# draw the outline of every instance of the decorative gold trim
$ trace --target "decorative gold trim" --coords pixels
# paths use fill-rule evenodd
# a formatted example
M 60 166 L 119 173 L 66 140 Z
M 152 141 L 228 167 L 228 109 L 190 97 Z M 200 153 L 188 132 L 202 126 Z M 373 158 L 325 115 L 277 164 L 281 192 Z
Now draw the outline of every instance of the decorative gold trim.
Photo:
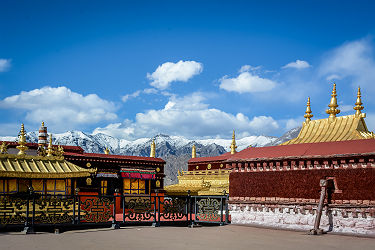
M 44 173 L 40 172 L 36 173 L 30 173 L 15 171 L 10 172 L 0 171 L 0 177 L 15 178 L 35 178 L 33 179 L 42 178 L 51 178 L 55 179 L 62 178 L 73 178 L 86 177 L 91 175 L 91 173 L 87 172 L 80 172 L 60 173 Z

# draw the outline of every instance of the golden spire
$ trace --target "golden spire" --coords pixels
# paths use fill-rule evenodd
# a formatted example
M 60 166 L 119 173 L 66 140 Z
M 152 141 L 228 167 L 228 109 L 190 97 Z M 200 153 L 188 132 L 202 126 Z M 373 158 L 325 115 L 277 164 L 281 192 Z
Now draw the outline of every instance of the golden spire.
M 110 150 L 106 147 L 104 151 L 104 153 L 108 155 L 110 152 Z
M 45 125 L 44 126 L 44 122 L 43 120 L 41 126 L 44 127 Z
M 196 148 L 195 143 L 192 147 L 192 158 L 196 158 Z
M 0 153 L 3 154 L 7 154 L 7 143 L 3 141 L 1 146 L 0 147 Z
M 362 110 L 365 108 L 361 105 L 363 104 L 361 101 L 361 94 L 360 87 L 358 87 L 357 98 L 355 105 L 357 105 L 352 109 L 356 110 L 355 116 L 358 117 L 362 116 L 361 115 L 361 110 Z
M 340 113 L 340 110 L 336 108 L 338 107 L 337 100 L 336 95 L 337 97 L 336 90 L 336 84 L 334 83 L 332 92 L 331 96 L 331 100 L 329 106 L 328 104 L 329 109 L 326 110 L 326 113 L 329 114 L 329 120 L 332 121 L 333 121 L 336 116 L 336 115 Z
M 232 138 L 232 142 L 230 147 L 231 149 L 231 154 L 235 154 L 236 152 L 236 147 L 237 149 L 235 138 L 235 131 L 233 130 Z
M 47 151 L 47 155 L 48 157 L 53 156 L 53 152 L 52 139 L 52 134 L 50 134 L 50 138 Z
M 155 143 L 153 138 L 151 145 L 151 148 L 150 157 L 154 157 L 155 159 L 156 156 Z
M 26 145 L 25 147 L 26 141 L 24 126 L 24 123 L 23 125 L 22 123 L 21 128 L 18 144 L 20 145 L 15 148 L 19 149 L 18 155 L 23 155 L 27 154 L 25 152 L 28 148 Z
M 313 117 L 310 105 L 310 97 L 308 97 L 307 105 L 305 113 L 307 113 L 303 116 L 306 118 L 305 121 L 307 123 L 312 120 L 310 119 Z

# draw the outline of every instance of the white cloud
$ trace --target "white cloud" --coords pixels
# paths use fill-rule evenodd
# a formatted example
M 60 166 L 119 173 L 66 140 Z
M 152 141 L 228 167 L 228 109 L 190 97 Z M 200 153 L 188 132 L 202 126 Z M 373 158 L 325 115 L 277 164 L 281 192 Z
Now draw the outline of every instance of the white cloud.
M 354 105 L 339 105 L 338 109 L 339 108 L 341 112 L 342 113 L 347 112 L 352 111 L 350 112 L 355 112 L 353 109 Z
M 164 133 L 174 135 L 180 135 L 191 138 L 212 137 L 227 137 L 231 135 L 231 131 L 234 129 L 239 133 L 247 132 L 253 134 L 267 134 L 275 132 L 279 127 L 278 123 L 271 117 L 267 116 L 261 116 L 250 118 L 241 113 L 231 114 L 215 108 L 210 108 L 208 104 L 204 103 L 205 98 L 202 93 L 195 93 L 181 98 L 172 96 L 162 110 L 150 110 L 136 115 L 135 121 L 126 120 L 123 124 L 111 124 L 103 128 L 96 128 L 93 133 L 103 133 L 128 139 L 132 139 L 140 137 L 149 137 L 159 133 Z
M 327 80 L 348 78 L 355 87 L 359 85 L 374 89 L 373 84 L 375 80 L 375 62 L 373 58 L 373 50 L 369 39 L 363 39 L 344 44 L 326 55 L 322 63 L 319 68 L 320 75 L 326 77 Z
M 233 78 L 228 78 L 228 76 L 225 76 L 219 80 L 220 82 L 220 88 L 231 92 L 246 93 L 261 92 L 268 91 L 274 88 L 277 84 L 275 81 L 265 78 L 259 76 L 248 71 L 254 69 L 258 68 L 253 68 L 249 65 L 245 65 L 240 68 L 240 73 L 237 77 Z
M 294 61 L 296 62 L 291 62 L 282 67 L 283 69 L 288 68 L 303 69 L 311 67 L 311 66 L 307 61 L 299 60 Z
M 169 87 L 171 82 L 178 81 L 186 82 L 194 76 L 200 74 L 203 69 L 203 64 L 195 61 L 183 61 L 181 60 L 176 63 L 168 62 L 161 64 L 152 74 L 147 73 L 147 78 L 152 81 L 150 85 L 158 89 L 164 90 Z
M 5 72 L 9 70 L 11 66 L 11 60 L 9 59 L 1 59 L 0 57 L 0 72 Z
M 124 95 L 121 99 L 124 103 L 125 102 L 132 98 L 138 97 L 140 95 L 141 91 L 139 90 L 137 91 L 136 91 L 131 94 Z
M 258 66 L 254 67 L 250 65 L 244 65 L 240 68 L 239 73 L 251 71 L 249 70 L 254 71 L 261 69 L 261 66 Z
M 286 126 L 285 126 L 287 131 L 297 127 L 302 126 L 302 121 L 304 121 L 304 118 L 303 117 L 299 117 L 299 118 L 290 119 L 286 120 Z
M 0 101 L 0 108 L 7 109 L 17 109 L 26 112 L 25 120 L 29 122 L 39 123 L 43 120 L 58 130 L 64 130 L 74 128 L 75 125 L 80 124 L 94 124 L 102 121 L 106 121 L 116 119 L 117 115 L 113 112 L 116 108 L 113 103 L 102 99 L 95 94 L 91 94 L 84 96 L 65 87 L 42 87 L 44 88 L 27 91 L 23 91 L 19 94 L 8 97 Z

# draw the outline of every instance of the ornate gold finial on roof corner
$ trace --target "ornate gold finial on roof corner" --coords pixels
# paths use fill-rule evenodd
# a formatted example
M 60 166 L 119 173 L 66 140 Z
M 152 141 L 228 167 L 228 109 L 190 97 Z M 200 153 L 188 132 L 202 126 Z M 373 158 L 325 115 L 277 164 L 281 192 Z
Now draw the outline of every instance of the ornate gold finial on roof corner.
M 0 153 L 3 154 L 7 154 L 7 143 L 6 142 L 2 142 L 2 145 L 0 147 Z
M 356 106 L 352 109 L 356 110 L 355 116 L 358 117 L 365 117 L 365 115 L 363 112 L 363 116 L 361 110 L 365 109 L 364 108 L 362 105 L 363 103 L 361 101 L 361 91 L 359 86 L 358 88 L 357 95 L 357 99 L 355 104 Z
M 305 124 L 306 123 L 310 122 L 312 117 L 313 117 L 310 105 L 310 97 L 308 97 L 306 110 L 305 113 L 304 118 L 306 118 L 305 120 Z
M 110 154 L 110 150 L 106 147 L 104 151 L 105 154 L 109 155 Z
M 235 154 L 236 152 L 236 147 L 237 149 L 235 138 L 235 131 L 233 130 L 232 138 L 232 142 L 230 147 L 231 149 L 231 154 Z
M 53 151 L 52 140 L 52 134 L 50 134 L 50 136 L 47 152 L 47 157 L 52 157 L 53 155 L 54 149 Z
M 64 157 L 64 148 L 60 145 L 58 145 L 57 149 L 56 153 L 55 151 L 56 156 L 60 157 Z
M 28 148 L 29 147 L 25 146 L 26 142 L 25 132 L 24 128 L 24 124 L 22 124 L 21 127 L 21 129 L 19 137 L 19 142 L 18 140 L 19 146 L 15 147 L 18 149 L 19 149 L 18 155 L 23 155 L 27 154 L 25 152 Z
M 153 138 L 151 145 L 151 149 L 150 156 L 151 157 L 155 158 L 156 157 L 155 142 Z
M 44 122 L 43 120 L 41 126 L 44 127 L 45 125 L 44 126 Z
M 196 158 L 196 148 L 195 144 L 193 144 L 192 149 L 192 158 Z
M 336 95 L 337 97 L 336 90 L 336 85 L 334 82 L 333 86 L 333 90 L 332 91 L 330 104 L 328 105 L 329 109 L 326 110 L 326 113 L 329 114 L 329 120 L 332 121 L 336 118 L 336 115 L 340 113 L 340 110 L 336 108 L 338 107 L 337 100 Z

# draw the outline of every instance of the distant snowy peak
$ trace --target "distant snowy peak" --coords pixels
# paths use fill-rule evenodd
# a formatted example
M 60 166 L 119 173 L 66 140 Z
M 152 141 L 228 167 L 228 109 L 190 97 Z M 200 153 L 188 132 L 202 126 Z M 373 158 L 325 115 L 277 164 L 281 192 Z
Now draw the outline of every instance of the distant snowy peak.
M 108 148 L 112 154 L 120 154 L 145 156 L 149 155 L 150 147 L 152 140 L 155 139 L 157 153 L 161 156 L 166 155 L 173 155 L 190 154 L 192 145 L 195 144 L 197 148 L 197 152 L 199 156 L 203 156 L 221 154 L 230 150 L 231 139 L 213 139 L 191 140 L 181 136 L 171 136 L 163 134 L 159 134 L 152 138 L 142 138 L 132 141 L 117 138 L 104 134 L 99 133 L 94 135 L 85 133 L 81 131 L 66 131 L 68 132 L 57 134 L 53 134 L 53 144 L 80 146 L 87 152 L 98 153 L 103 153 L 106 148 Z M 274 143 L 278 139 L 274 137 L 264 136 L 249 136 L 236 141 L 238 151 L 242 150 L 250 146 L 257 147 L 261 147 L 265 145 Z M 38 140 L 38 131 L 27 132 L 27 141 L 36 143 Z M 16 141 L 18 137 L 2 137 L 0 140 Z
M 278 138 L 274 137 L 264 136 L 248 136 L 250 137 L 245 137 L 236 141 L 237 149 L 237 151 L 240 151 L 250 146 L 255 147 L 263 147 L 264 145 L 272 143 L 278 139 Z M 229 150 L 231 145 L 232 141 L 231 139 L 207 139 L 203 140 L 196 140 L 196 142 L 206 145 L 212 144 L 214 143 L 223 147 L 227 150 Z

